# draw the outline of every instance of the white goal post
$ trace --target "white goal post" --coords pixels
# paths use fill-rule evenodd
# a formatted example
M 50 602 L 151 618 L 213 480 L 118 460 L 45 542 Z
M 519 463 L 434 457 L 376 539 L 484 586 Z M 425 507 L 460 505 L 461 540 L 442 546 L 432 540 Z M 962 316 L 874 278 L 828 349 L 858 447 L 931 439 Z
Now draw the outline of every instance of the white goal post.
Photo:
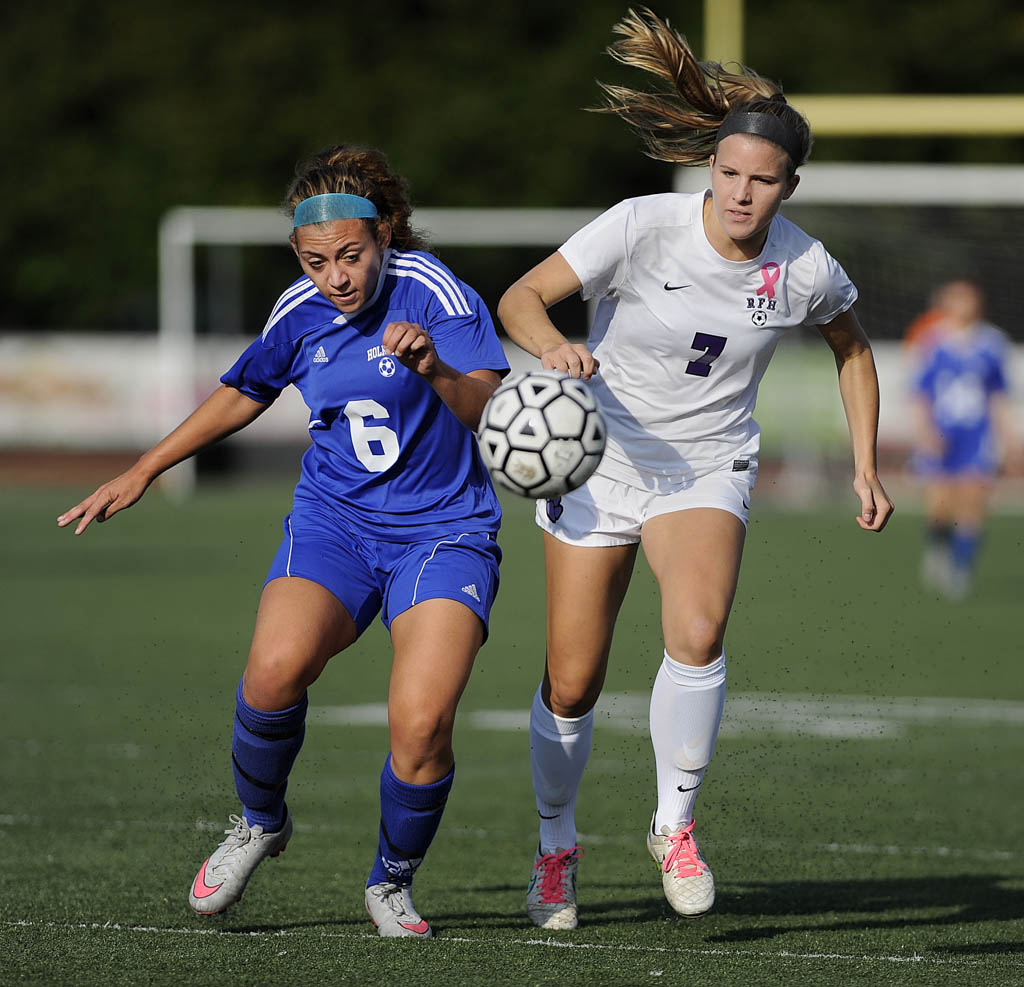
M 159 416 L 161 435 L 170 431 L 193 410 L 196 345 L 196 293 L 194 273 L 194 250 L 199 245 L 285 245 L 289 232 L 288 220 L 275 208 L 182 207 L 166 212 L 159 226 L 159 353 L 160 375 Z M 1015 165 L 977 165 L 820 163 L 804 165 L 796 205 L 1024 206 L 1024 167 Z M 415 210 L 415 225 L 429 232 L 432 242 L 441 247 L 556 247 L 599 213 L 602 209 L 424 208 Z M 170 494 L 187 495 L 195 485 L 194 459 L 166 473 L 163 483 Z M 707 172 L 705 168 L 680 168 L 674 181 L 677 191 L 694 191 L 707 186 Z M 510 271 L 509 282 L 518 274 Z

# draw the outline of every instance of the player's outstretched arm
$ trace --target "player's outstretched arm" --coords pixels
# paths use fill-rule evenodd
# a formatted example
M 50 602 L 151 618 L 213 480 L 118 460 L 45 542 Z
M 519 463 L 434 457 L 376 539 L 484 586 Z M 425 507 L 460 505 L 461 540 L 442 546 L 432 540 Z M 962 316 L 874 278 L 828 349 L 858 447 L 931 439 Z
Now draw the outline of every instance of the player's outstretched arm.
M 855 473 L 853 487 L 861 503 L 861 511 L 855 520 L 863 530 L 879 532 L 884 528 L 894 509 L 877 476 L 877 433 L 879 402 L 877 375 L 870 344 L 852 309 L 838 315 L 832 322 L 817 327 L 834 353 L 839 377 L 839 385 L 853 446 Z
M 103 522 L 138 501 L 155 478 L 174 465 L 188 458 L 203 448 L 248 425 L 269 406 L 249 398 L 236 389 L 223 384 L 177 428 L 146 453 L 128 470 L 100 487 L 90 496 L 58 517 L 58 526 L 65 527 L 78 519 L 75 535 L 83 533 L 92 521 Z
M 545 369 L 562 371 L 573 377 L 588 379 L 598 370 L 599 363 L 585 346 L 569 342 L 548 318 L 546 309 L 580 290 L 581 284 L 576 274 L 560 253 L 556 252 L 525 274 L 506 291 L 498 305 L 498 315 L 509 336 L 518 346 L 539 358 Z

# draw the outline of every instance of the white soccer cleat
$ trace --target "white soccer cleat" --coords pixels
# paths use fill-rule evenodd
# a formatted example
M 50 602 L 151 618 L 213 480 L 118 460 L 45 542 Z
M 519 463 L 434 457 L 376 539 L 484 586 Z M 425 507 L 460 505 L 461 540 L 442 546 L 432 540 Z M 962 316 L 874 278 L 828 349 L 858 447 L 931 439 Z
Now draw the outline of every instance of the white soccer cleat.
M 576 898 L 576 885 L 578 861 L 584 854 L 583 847 L 575 846 L 567 850 L 559 849 L 543 855 L 538 848 L 526 897 L 526 908 L 529 918 L 538 927 L 551 930 L 564 930 L 576 928 L 578 924 L 578 912 Z
M 711 871 L 701 855 L 693 834 L 694 822 L 673 832 L 663 825 L 660 834 L 653 832 L 654 818 L 647 836 L 647 846 L 652 857 L 661 869 L 664 892 L 670 906 L 680 915 L 686 917 L 697 917 L 706 913 L 712 908 L 715 898 L 714 878 Z
M 954 566 L 951 570 L 943 590 L 946 597 L 950 600 L 956 602 L 961 602 L 969 596 L 971 589 L 971 572 L 964 568 Z
M 248 881 L 259 863 L 266 857 L 275 857 L 284 851 L 294 829 L 290 813 L 286 818 L 281 830 L 275 833 L 265 833 L 261 826 L 250 826 L 245 818 L 233 814 L 228 817 L 234 825 L 232 829 L 225 830 L 227 837 L 201 867 L 190 889 L 189 904 L 193 911 L 200 915 L 211 915 L 223 912 L 240 899 Z
M 953 572 L 953 564 L 951 555 L 947 547 L 927 546 L 921 558 L 920 574 L 921 582 L 926 588 L 945 593 Z
M 417 912 L 411 896 L 411 888 L 390 883 L 379 883 L 365 888 L 365 905 L 380 937 L 407 937 L 425 939 L 433 936 L 430 926 Z

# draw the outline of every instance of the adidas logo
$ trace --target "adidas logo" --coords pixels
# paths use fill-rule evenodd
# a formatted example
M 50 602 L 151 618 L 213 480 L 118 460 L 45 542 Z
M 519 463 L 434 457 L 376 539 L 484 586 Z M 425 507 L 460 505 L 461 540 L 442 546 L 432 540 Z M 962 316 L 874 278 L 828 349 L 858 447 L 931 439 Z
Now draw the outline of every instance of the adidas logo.
M 479 603 L 480 599 L 477 589 L 474 583 L 472 583 L 462 587 L 462 591 L 473 598 Z
M 327 363 L 329 360 L 323 346 L 322 345 L 318 347 L 312 361 L 314 363 Z

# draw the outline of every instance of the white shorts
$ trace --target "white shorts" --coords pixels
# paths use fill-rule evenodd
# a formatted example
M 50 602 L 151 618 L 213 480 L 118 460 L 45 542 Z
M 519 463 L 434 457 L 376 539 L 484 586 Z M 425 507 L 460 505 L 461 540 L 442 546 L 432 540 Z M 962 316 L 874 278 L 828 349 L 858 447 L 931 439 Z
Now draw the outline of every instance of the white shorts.
M 650 489 L 609 477 L 598 471 L 580 488 L 561 497 L 537 502 L 536 518 L 538 526 L 567 544 L 590 547 L 602 547 L 632 544 L 640 542 L 642 525 L 649 519 L 660 515 L 696 508 L 715 508 L 731 512 L 746 525 L 749 518 L 750 496 L 756 482 L 757 462 L 750 460 L 747 468 L 740 470 L 721 470 L 695 479 L 650 476 Z

